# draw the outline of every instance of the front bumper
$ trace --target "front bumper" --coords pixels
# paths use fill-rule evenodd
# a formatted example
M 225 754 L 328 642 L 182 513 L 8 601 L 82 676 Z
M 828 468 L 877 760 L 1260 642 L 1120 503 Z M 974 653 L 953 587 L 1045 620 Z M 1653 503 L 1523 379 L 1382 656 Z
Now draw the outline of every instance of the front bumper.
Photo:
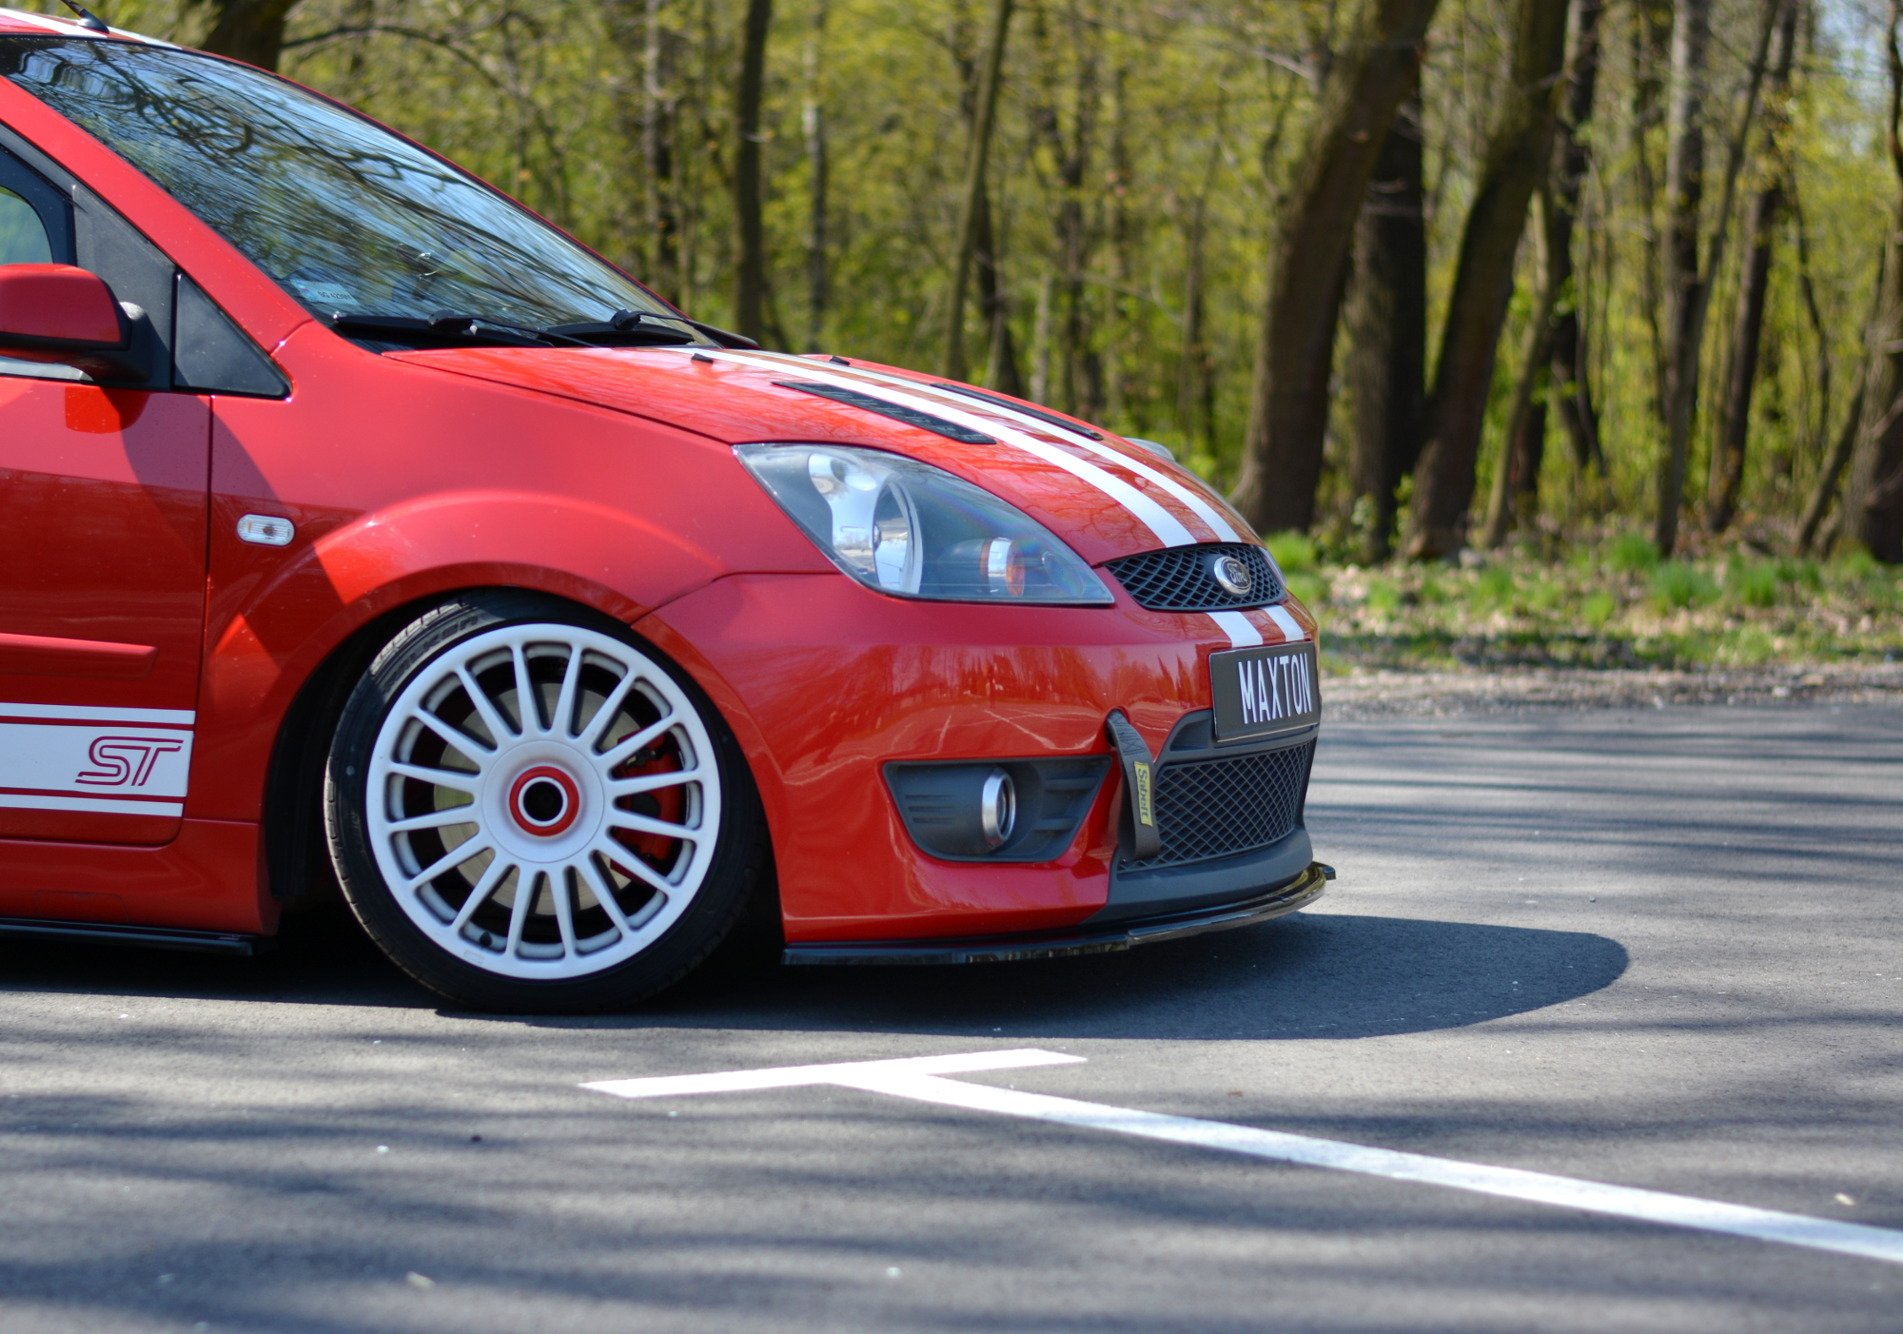
M 1095 920 L 1076 929 L 1002 938 L 913 941 L 856 941 L 789 944 L 783 952 L 784 963 L 800 965 L 878 964 L 940 965 L 997 962 L 1115 952 L 1147 944 L 1263 922 L 1298 911 L 1318 899 L 1335 872 L 1321 863 L 1312 863 L 1292 880 L 1271 890 L 1233 902 L 1115 922 Z
M 922 852 L 906 828 L 885 775 L 892 763 L 1109 757 L 1105 720 L 1122 712 L 1161 766 L 1178 757 L 1189 718 L 1209 711 L 1209 656 L 1233 646 L 1209 616 L 1145 612 L 1121 596 L 1115 609 L 1023 608 L 916 602 L 880 596 L 837 574 L 730 576 L 663 607 L 634 626 L 699 681 L 736 734 L 758 786 L 772 841 L 783 926 L 789 947 L 1012 939 L 1128 931 L 1132 922 L 1215 910 L 1284 884 L 1308 866 L 1309 846 L 1299 818 L 1263 859 L 1230 856 L 1163 868 L 1134 862 L 1124 834 L 1124 784 L 1114 775 L 1102 783 L 1069 846 L 1050 860 L 1031 863 L 939 860 Z M 1249 612 L 1250 622 L 1269 644 L 1283 637 L 1276 618 Z M 1304 611 L 1290 604 L 1303 632 L 1314 633 Z

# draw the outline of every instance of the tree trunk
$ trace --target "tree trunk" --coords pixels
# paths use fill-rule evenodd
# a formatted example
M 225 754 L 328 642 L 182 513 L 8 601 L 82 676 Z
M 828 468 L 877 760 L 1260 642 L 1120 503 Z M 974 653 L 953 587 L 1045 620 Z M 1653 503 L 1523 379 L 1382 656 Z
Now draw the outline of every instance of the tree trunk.
M 1512 68 L 1489 130 L 1474 202 L 1467 217 L 1441 341 L 1430 405 L 1430 436 L 1416 473 L 1407 553 L 1419 560 L 1456 552 L 1463 543 L 1465 520 L 1474 492 L 1477 458 L 1502 326 L 1513 289 L 1515 262 L 1532 195 L 1548 174 L 1558 99 L 1555 86 L 1563 68 L 1568 7 L 1548 0 L 1519 0 L 1515 21 Z
M 1761 87 L 1770 42 L 1782 0 L 1768 0 L 1749 69 L 1747 97 L 1742 117 L 1728 151 L 1721 202 L 1716 212 L 1704 268 L 1700 268 L 1698 230 L 1703 178 L 1702 101 L 1710 0 L 1681 0 L 1674 35 L 1672 122 L 1672 160 L 1668 168 L 1668 205 L 1671 223 L 1667 238 L 1668 295 L 1671 305 L 1667 438 L 1659 459 L 1654 541 L 1661 554 L 1669 557 L 1675 549 L 1697 395 L 1699 367 L 1710 294 L 1710 274 L 1721 268 L 1732 202 Z
M 1553 315 L 1558 295 L 1555 267 L 1542 239 L 1538 305 L 1528 323 L 1523 352 L 1507 414 L 1500 455 L 1491 487 L 1482 544 L 1489 549 L 1501 547 L 1527 497 L 1537 494 L 1538 473 L 1543 462 L 1546 421 L 1543 384 L 1551 353 Z M 1553 209 L 1550 189 L 1542 191 L 1541 210 L 1549 222 Z
M 802 110 L 802 128 L 809 178 L 807 258 L 807 301 L 806 340 L 808 350 L 818 350 L 823 344 L 823 329 L 829 298 L 828 244 L 829 172 L 830 162 L 824 99 L 823 54 L 829 6 L 827 0 L 816 0 L 805 55 L 807 94 Z
M 1374 564 L 1391 555 L 1399 484 L 1414 465 L 1422 444 L 1426 419 L 1427 258 L 1424 207 L 1424 149 L 1418 88 L 1392 123 L 1383 141 L 1356 230 L 1351 278 L 1345 313 L 1349 342 L 1346 376 L 1351 408 L 1353 485 L 1358 504 L 1365 496 L 1370 510 L 1361 538 L 1363 560 Z
M 1658 208 L 1658 177 L 1651 138 L 1662 119 L 1661 104 L 1666 85 L 1659 72 L 1667 68 L 1670 60 L 1673 0 L 1633 0 L 1630 11 L 1630 63 L 1633 73 L 1632 155 L 1639 194 L 1639 211 L 1649 235 L 1656 235 Z M 1661 271 L 1661 245 L 1647 246 L 1639 268 L 1643 316 L 1647 324 L 1653 369 L 1652 406 L 1661 426 L 1668 416 L 1669 377 L 1661 312 L 1664 306 Z
M 1323 459 L 1334 339 L 1355 226 L 1381 147 L 1400 104 L 1416 82 L 1425 33 L 1439 0 L 1361 0 L 1353 19 L 1348 46 L 1337 54 L 1317 105 L 1308 142 L 1279 215 L 1254 367 L 1250 415 L 1235 502 L 1262 533 L 1305 528 L 1312 522 Z
M 287 19 L 299 0 L 210 0 L 214 13 L 211 29 L 197 44 L 203 49 L 240 60 L 267 70 L 277 70 L 281 58 Z
M 1875 326 L 1861 441 L 1852 465 L 1846 509 L 1847 527 L 1852 537 L 1885 563 L 1903 563 L 1903 46 L 1899 46 L 1899 30 L 1903 25 L 1903 0 L 1891 0 L 1887 39 L 1890 81 L 1889 146 L 1899 185 L 1885 255 L 1879 312 Z
M 736 331 L 750 338 L 763 340 L 766 268 L 763 209 L 761 110 L 763 97 L 765 55 L 771 18 L 771 0 L 747 0 L 735 110 L 735 153 L 734 192 L 736 248 L 734 318 Z
M 947 311 L 944 375 L 958 382 L 969 378 L 964 349 L 964 327 L 966 296 L 979 238 L 980 217 L 985 201 L 987 163 L 1013 0 L 996 0 L 978 85 L 966 165 L 964 188 Z
M 1575 225 L 1590 159 L 1586 135 L 1592 116 L 1598 69 L 1598 27 L 1604 0 L 1573 0 L 1569 26 L 1566 91 L 1555 133 L 1549 182 L 1539 193 L 1543 282 L 1507 421 L 1501 469 L 1497 471 L 1488 508 L 1485 545 L 1498 548 L 1514 526 L 1528 524 L 1538 511 L 1538 481 L 1544 458 L 1549 396 L 1557 402 L 1579 471 L 1604 461 L 1598 457 L 1597 418 L 1583 361 L 1583 339 L 1573 251 Z
M 1604 11 L 1604 0 L 1573 0 L 1568 63 L 1569 77 L 1557 132 L 1550 210 L 1546 212 L 1546 246 L 1557 303 L 1550 339 L 1550 370 L 1553 400 L 1572 449 L 1576 467 L 1582 472 L 1591 468 L 1604 475 L 1605 463 L 1600 443 L 1598 415 L 1592 396 L 1582 312 L 1585 306 L 1575 267 L 1574 238 L 1585 182 L 1591 166 L 1590 134 L 1600 65 L 1599 23 Z
M 1745 465 L 1752 397 L 1758 369 L 1775 231 L 1785 204 L 1784 188 L 1791 166 L 1788 156 L 1789 119 L 1788 96 L 1793 65 L 1799 4 L 1785 0 L 1774 40 L 1766 102 L 1764 181 L 1749 203 L 1745 232 L 1749 248 L 1745 256 L 1733 329 L 1724 396 L 1719 405 L 1718 428 L 1712 454 L 1707 497 L 1707 527 L 1712 534 L 1722 533 L 1734 518 Z

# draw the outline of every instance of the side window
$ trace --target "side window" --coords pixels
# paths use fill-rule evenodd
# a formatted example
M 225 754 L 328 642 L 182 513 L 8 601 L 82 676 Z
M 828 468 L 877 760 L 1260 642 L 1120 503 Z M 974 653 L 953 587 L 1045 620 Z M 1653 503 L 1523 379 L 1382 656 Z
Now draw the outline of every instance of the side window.
M 31 206 L 18 194 L 0 184 L 0 264 L 48 263 L 52 261 L 52 243 L 45 226 Z
M 72 207 L 65 195 L 4 147 L 0 147 L 0 264 L 33 263 L 72 263 L 75 256 Z M 0 376 L 66 380 L 80 378 L 78 372 L 66 367 L 0 357 Z

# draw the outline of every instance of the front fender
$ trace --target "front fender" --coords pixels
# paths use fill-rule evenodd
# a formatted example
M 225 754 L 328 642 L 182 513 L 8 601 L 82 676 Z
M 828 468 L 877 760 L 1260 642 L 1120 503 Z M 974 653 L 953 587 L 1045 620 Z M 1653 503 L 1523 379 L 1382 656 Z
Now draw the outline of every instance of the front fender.
M 626 511 L 572 497 L 469 491 L 426 497 L 357 518 L 323 533 L 264 578 L 228 589 L 208 634 L 189 813 L 198 818 L 255 820 L 261 817 L 267 764 L 280 722 L 296 694 L 326 660 L 359 631 L 391 614 L 476 587 L 507 587 L 541 592 L 592 608 L 625 624 L 722 574 L 720 558 L 686 538 L 657 528 Z M 233 522 L 214 524 L 214 543 L 232 542 Z

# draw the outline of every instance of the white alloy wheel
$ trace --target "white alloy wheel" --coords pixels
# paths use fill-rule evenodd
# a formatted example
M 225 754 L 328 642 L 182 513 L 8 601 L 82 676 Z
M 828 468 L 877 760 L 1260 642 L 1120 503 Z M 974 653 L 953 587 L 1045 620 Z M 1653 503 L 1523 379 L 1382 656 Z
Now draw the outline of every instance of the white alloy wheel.
M 591 977 L 640 956 L 682 918 L 706 884 L 722 824 L 723 784 L 712 737 L 699 709 L 668 671 L 632 644 L 583 626 L 552 621 L 500 625 L 452 643 L 424 661 L 383 714 L 362 772 L 363 834 L 383 885 L 409 923 L 443 953 L 497 977 L 555 982 Z

